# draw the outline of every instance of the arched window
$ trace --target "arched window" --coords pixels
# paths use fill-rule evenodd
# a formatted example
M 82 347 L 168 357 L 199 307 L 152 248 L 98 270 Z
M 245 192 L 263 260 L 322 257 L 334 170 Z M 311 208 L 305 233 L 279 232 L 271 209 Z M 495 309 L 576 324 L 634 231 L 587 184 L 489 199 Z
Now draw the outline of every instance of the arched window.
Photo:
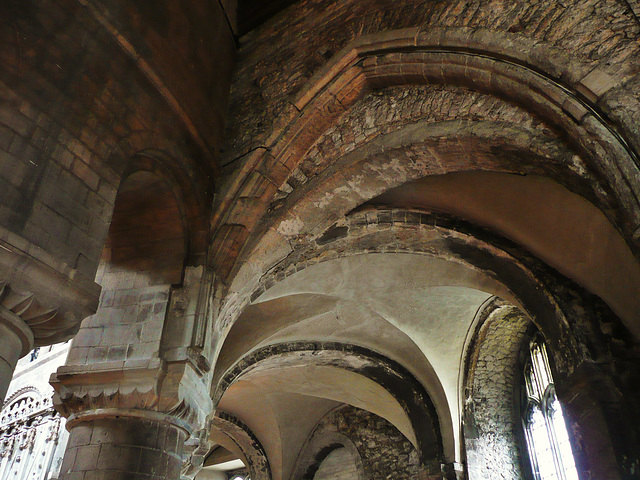
M 540 337 L 536 337 L 530 344 L 529 357 L 524 370 L 524 398 L 523 419 L 527 442 L 533 473 L 536 480 L 579 480 L 560 403 L 556 396 L 554 383 L 550 369 L 545 345 Z

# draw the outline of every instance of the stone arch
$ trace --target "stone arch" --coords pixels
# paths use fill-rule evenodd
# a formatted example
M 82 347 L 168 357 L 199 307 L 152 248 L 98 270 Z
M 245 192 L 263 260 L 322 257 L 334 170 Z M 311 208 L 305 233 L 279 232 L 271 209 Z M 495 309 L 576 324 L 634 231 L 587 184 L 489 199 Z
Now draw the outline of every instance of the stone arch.
M 546 337 L 558 379 L 571 386 L 586 374 L 595 380 L 593 388 L 602 380 L 611 389 L 616 389 L 608 382 L 613 382 L 626 390 L 624 368 L 616 373 L 606 373 L 595 366 L 596 358 L 607 358 L 607 365 L 611 367 L 619 362 L 612 357 L 610 349 L 617 341 L 601 330 L 602 323 L 615 322 L 617 329 L 623 327 L 601 302 L 515 244 L 496 235 L 496 233 L 443 213 L 407 210 L 368 206 L 354 211 L 346 217 L 346 221 L 325 231 L 316 242 L 297 249 L 267 274 L 262 276 L 260 284 L 249 296 L 253 299 L 259 298 L 287 278 L 312 266 L 350 255 L 399 252 L 432 256 L 440 256 L 473 272 L 481 272 L 496 282 L 490 289 L 488 284 L 483 287 L 516 305 L 531 318 Z M 589 425 L 580 425 L 579 412 L 588 410 L 599 418 L 598 436 L 610 436 L 608 422 L 616 423 L 615 414 L 607 420 L 601 416 L 603 411 L 596 400 L 585 391 L 583 398 L 571 409 L 576 418 L 573 429 L 591 431 Z M 588 451 L 596 446 L 584 444 L 581 448 L 583 459 L 593 455 Z M 572 399 L 569 387 L 558 394 L 565 402 Z M 600 314 L 584 315 L 590 308 Z
M 626 138 L 623 128 L 619 130 L 594 103 L 605 93 L 617 87 L 614 81 L 595 87 L 595 78 L 608 78 L 594 69 L 590 74 L 575 65 L 572 72 L 557 71 L 546 73 L 539 56 L 563 57 L 558 51 L 513 35 L 492 33 L 490 42 L 482 32 L 451 29 L 422 31 L 417 28 L 366 37 L 343 49 L 340 54 L 312 79 L 294 101 L 301 115 L 281 119 L 288 126 L 267 150 L 255 150 L 244 164 L 242 174 L 238 175 L 220 211 L 226 212 L 227 218 L 217 217 L 218 222 L 228 222 L 230 229 L 222 229 L 226 236 L 223 244 L 237 251 L 248 241 L 247 253 L 256 245 L 249 240 L 262 216 L 254 213 L 249 220 L 233 228 L 234 221 L 246 216 L 241 212 L 245 205 L 266 205 L 291 172 L 295 173 L 299 162 L 321 133 L 325 131 L 370 88 L 380 88 L 391 85 L 430 82 L 463 85 L 509 99 L 533 110 L 566 135 L 586 159 L 597 176 L 605 179 L 605 190 L 616 198 L 617 211 L 627 219 L 611 218 L 629 244 L 633 245 L 639 222 L 634 216 L 638 206 L 637 153 Z M 285 168 L 266 175 L 255 172 L 248 178 L 249 173 L 262 165 L 282 164 Z M 219 258 L 220 272 L 231 273 L 233 259 Z M 237 203 L 234 208 L 227 208 L 236 196 L 260 199 L 256 202 Z M 500 37 L 505 42 L 498 46 L 494 36 Z M 257 227 L 259 237 L 265 230 Z M 565 65 L 569 62 L 559 62 L 554 65 Z M 283 123 L 275 122 L 279 129 Z
M 37 387 L 33 386 L 26 386 L 17 390 L 4 400 L 3 407 L 7 406 L 20 397 L 26 396 L 31 393 L 34 398 L 42 396 Z
M 291 477 L 292 480 L 313 480 L 316 473 L 328 456 L 340 449 L 344 449 L 349 454 L 349 459 L 353 461 L 358 480 L 364 479 L 362 460 L 361 456 L 352 440 L 340 433 L 336 432 L 332 432 L 319 438 L 310 437 L 302 449 Z
M 239 361 L 220 379 L 214 394 L 214 403 L 218 404 L 230 387 L 244 377 L 261 371 L 276 370 L 288 367 L 307 366 L 345 370 L 368 379 L 369 388 L 377 388 L 379 397 L 388 396 L 387 402 L 376 406 L 375 396 L 363 397 L 358 399 L 342 400 L 346 403 L 361 401 L 357 406 L 385 418 L 397 427 L 417 448 L 424 463 L 439 462 L 452 455 L 451 445 L 443 446 L 440 421 L 430 397 L 424 388 L 405 368 L 381 355 L 361 347 L 324 342 L 303 341 L 286 344 L 277 344 L 256 350 Z M 334 400 L 344 397 L 344 393 L 338 393 Z M 390 407 L 393 411 L 384 411 Z
M 579 55 L 569 60 L 563 53 L 561 40 L 556 48 L 544 38 L 532 39 L 554 28 L 551 21 L 529 37 L 479 28 L 439 28 L 432 25 L 382 33 L 352 42 L 314 76 L 289 102 L 296 108 L 285 109 L 255 148 L 243 157 L 240 174 L 232 180 L 215 222 L 220 227 L 211 252 L 224 283 L 217 334 L 223 339 L 244 307 L 286 276 L 312 264 L 352 254 L 350 241 L 343 239 L 355 228 L 347 215 L 394 185 L 362 185 L 359 193 L 351 184 L 356 172 L 348 170 L 349 163 L 359 159 L 366 166 L 377 155 L 404 168 L 423 168 L 422 177 L 439 173 L 438 156 L 464 149 L 469 140 L 454 137 L 425 162 L 416 149 L 430 150 L 414 140 L 390 152 L 374 140 L 358 144 L 360 157 L 352 152 L 334 156 L 335 179 L 321 172 L 299 168 L 317 141 L 370 90 L 427 83 L 462 86 L 513 102 L 542 119 L 552 132 L 548 139 L 555 149 L 541 154 L 529 142 L 507 144 L 524 164 L 507 170 L 494 150 L 481 158 L 481 165 L 474 165 L 464 156 L 460 170 L 483 170 L 526 174 L 547 172 L 534 169 L 552 161 L 559 153 L 567 162 L 576 156 L 595 186 L 590 194 L 584 195 L 586 182 L 577 189 L 567 170 L 553 176 L 563 185 L 587 197 L 619 233 L 636 264 L 638 220 L 637 144 L 633 134 L 633 107 L 623 113 L 615 106 L 622 97 L 637 105 L 622 82 L 608 75 L 604 61 L 600 66 Z M 569 280 L 520 242 L 506 239 L 462 215 L 438 214 L 434 208 L 426 215 L 441 243 L 411 244 L 408 232 L 395 226 L 404 222 L 422 225 L 423 212 L 410 211 L 406 205 L 391 205 L 391 211 L 375 218 L 391 231 L 385 244 L 359 240 L 360 253 L 389 251 L 423 252 L 431 254 L 444 244 L 447 258 L 479 268 L 511 292 L 510 299 L 522 307 L 560 348 L 553 348 L 558 368 L 568 376 L 604 353 L 598 319 L 581 320 L 579 310 L 597 299 Z M 323 204 L 318 187 L 327 179 L 349 191 L 341 199 Z M 358 219 L 370 229 L 371 237 L 384 231 L 362 216 Z M 626 327 L 637 333 L 635 314 L 626 314 Z M 491 135 L 478 138 L 473 153 L 479 152 Z M 309 215 L 314 206 L 319 212 Z
M 561 55 L 558 51 L 546 51 L 543 44 L 536 44 L 536 54 L 529 63 L 517 58 L 521 53 L 520 48 L 513 48 L 513 65 L 501 60 L 507 53 L 490 42 L 485 48 L 456 57 L 460 44 L 474 40 L 482 41 L 482 35 L 447 29 L 432 37 L 424 31 L 403 31 L 386 37 L 377 44 L 376 35 L 362 40 L 362 44 L 347 48 L 338 56 L 342 61 L 333 62 L 311 80 L 309 88 L 300 93 L 297 106 L 303 113 L 290 120 L 284 134 L 268 151 L 256 150 L 246 161 L 247 168 L 258 168 L 264 160 L 264 165 L 277 166 L 278 162 L 287 168 L 269 170 L 275 174 L 266 177 L 255 172 L 250 179 L 240 176 L 238 182 L 230 187 L 230 193 L 223 202 L 232 200 L 234 191 L 245 200 L 235 203 L 233 209 L 227 211 L 229 224 L 221 227 L 212 248 L 214 259 L 218 252 L 225 252 L 224 265 L 214 261 L 224 279 L 229 273 L 232 279 L 228 290 L 230 294 L 221 305 L 222 321 L 219 326 L 222 334 L 232 321 L 228 315 L 233 309 L 237 313 L 247 301 L 247 291 L 264 272 L 270 270 L 300 244 L 317 239 L 329 225 L 325 221 L 340 224 L 345 213 L 390 188 L 391 184 L 374 186 L 362 195 L 352 194 L 345 206 L 344 198 L 336 198 L 335 207 L 322 205 L 323 221 L 311 216 L 308 228 L 300 228 L 304 202 L 307 208 L 314 206 L 314 195 L 326 193 L 317 189 L 319 182 L 310 182 L 290 193 L 289 203 L 280 210 L 288 212 L 281 218 L 272 211 L 267 219 L 256 212 L 254 207 L 273 205 L 270 201 L 277 196 L 276 187 L 294 176 L 297 167 L 319 136 L 353 105 L 370 88 L 380 88 L 388 85 L 419 83 L 424 81 L 443 82 L 443 77 L 431 78 L 436 73 L 422 72 L 425 62 L 444 68 L 452 68 L 449 80 L 454 79 L 454 83 L 469 86 L 470 73 L 459 66 L 463 63 L 451 62 L 458 67 L 451 67 L 439 57 L 443 52 L 450 53 L 459 60 L 468 54 L 478 61 L 477 69 L 487 71 L 487 62 L 502 69 L 502 74 L 519 84 L 542 82 L 559 95 L 547 93 L 534 102 L 530 96 L 517 101 L 521 104 L 541 102 L 544 115 L 555 118 L 551 123 L 555 129 L 570 129 L 570 148 L 558 141 L 554 152 L 532 152 L 531 143 L 526 141 L 515 151 L 529 161 L 531 170 L 523 169 L 506 169 L 502 166 L 502 171 L 535 173 L 536 161 L 543 162 L 560 152 L 569 159 L 574 149 L 595 151 L 586 147 L 592 137 L 621 154 L 617 156 L 621 165 L 633 166 L 633 153 L 623 135 L 612 131 L 610 125 L 603 125 L 595 136 L 584 130 L 591 120 L 581 117 L 581 125 L 576 128 L 574 119 L 567 114 L 569 104 L 574 101 L 585 108 L 586 113 L 598 121 L 605 117 L 583 95 L 574 92 L 589 90 L 580 83 L 585 77 L 578 79 L 568 76 L 573 85 L 570 89 L 555 82 L 560 72 L 542 75 L 543 67 L 528 68 L 539 61 L 540 54 Z M 389 153 L 378 145 L 363 145 L 359 157 L 366 165 L 380 155 L 380 164 L 393 161 L 408 168 L 423 169 L 421 174 L 416 172 L 416 177 L 439 173 L 432 158 L 424 162 L 415 152 L 415 145 L 410 143 L 403 149 Z M 483 79 L 484 87 L 473 87 L 497 95 L 502 87 L 499 81 L 492 83 L 490 75 Z M 487 163 L 478 169 L 500 170 L 499 158 L 493 152 L 486 156 Z M 447 155 L 447 151 L 459 151 L 459 140 L 453 137 L 450 143 L 441 147 L 437 154 Z M 632 240 L 634 227 L 623 233 L 624 241 L 628 244 L 632 255 L 636 255 Z M 526 43 L 518 44 L 517 36 L 505 35 L 506 45 L 523 47 Z M 375 86 L 369 83 L 377 66 L 383 81 Z M 356 154 L 351 153 L 339 159 L 343 167 L 353 161 Z M 414 63 L 420 66 L 420 76 L 412 76 L 410 66 Z M 378 60 L 372 60 L 361 52 L 368 52 L 385 59 L 378 65 Z M 539 96 L 546 88 L 536 87 L 529 93 Z M 244 215 L 241 210 L 250 204 L 252 209 L 251 215 Z M 606 200 L 600 207 L 606 213 L 618 209 L 606 207 Z M 621 230 L 622 222 L 610 217 L 614 226 Z M 477 143 L 484 144 L 491 141 L 491 135 L 487 135 Z M 343 169 L 334 178 L 344 184 Z M 238 269 L 231 273 L 232 263 L 239 258 Z M 462 166 L 461 170 L 472 169 L 470 164 Z M 408 66 L 407 74 L 402 73 L 404 64 Z M 606 192 L 611 192 L 613 188 L 605 187 Z M 315 204 L 322 199 L 315 197 Z M 251 262 L 243 261 L 251 257 Z
M 345 210 L 358 207 L 362 202 L 383 192 L 389 192 L 392 182 L 396 185 L 408 179 L 402 175 L 412 175 L 411 170 L 415 167 L 417 177 L 421 176 L 422 164 L 406 156 L 406 150 L 404 156 L 392 156 L 392 158 L 402 158 L 408 166 L 399 173 L 395 170 L 386 175 L 381 175 L 376 166 L 390 166 L 393 162 L 385 155 L 368 157 L 363 153 L 364 165 L 357 164 L 325 179 L 314 182 L 308 195 L 298 200 L 287 212 L 276 225 L 264 234 L 254 251 L 252 262 L 238 276 L 236 280 L 243 289 L 255 282 L 255 265 L 262 265 L 266 271 L 291 254 L 291 242 L 298 250 L 300 243 L 322 241 L 322 236 L 331 224 L 339 225 L 344 223 Z M 562 245 L 553 245 L 545 250 L 530 242 L 535 238 L 534 234 L 518 238 L 511 235 L 503 229 L 509 216 L 495 217 L 497 223 L 491 224 L 479 218 L 475 220 L 506 235 L 578 283 L 606 299 L 621 317 L 630 330 L 637 331 L 638 327 L 634 312 L 639 307 L 630 305 L 639 299 L 638 294 L 622 294 L 624 289 L 637 290 L 639 282 L 630 279 L 640 277 L 640 268 L 635 261 L 633 252 L 625 243 L 616 230 L 594 206 L 555 183 L 540 177 L 522 178 L 513 176 L 513 182 L 520 183 L 524 194 L 528 185 L 537 184 L 536 189 L 544 188 L 550 195 L 554 192 L 576 207 L 568 221 L 588 217 L 587 223 L 599 218 L 610 236 L 620 247 L 620 251 L 626 260 L 616 261 L 619 266 L 612 272 L 632 270 L 613 281 L 608 272 L 611 262 L 601 263 L 594 271 L 595 277 L 572 272 L 551 258 L 555 256 L 563 262 L 567 256 L 558 257 L 557 251 L 567 247 Z M 585 258 L 599 251 L 607 255 L 616 249 L 607 247 L 603 249 L 599 238 Z M 367 175 L 367 182 L 372 184 L 363 196 L 363 189 L 357 185 L 357 177 Z M 422 208 L 448 211 L 450 206 L 426 202 Z M 438 182 L 457 177 L 428 177 L 430 188 L 437 188 Z M 490 180 L 498 174 L 483 173 L 487 178 L 475 173 L 477 182 L 484 178 Z M 463 218 L 474 215 L 467 210 L 452 212 Z M 556 234 L 554 242 L 574 241 Z M 576 237 L 577 250 L 587 245 Z M 585 223 L 584 232 L 595 232 L 594 228 Z M 513 205 L 522 196 L 514 190 Z M 619 293 L 605 292 L 611 288 L 619 288 L 623 289 Z M 484 143 L 491 146 L 492 138 L 483 138 Z M 529 227 L 521 225 L 519 230 L 531 232 Z M 524 210 L 518 218 L 523 219 L 529 218 Z M 383 201 L 384 194 L 369 202 Z M 443 146 L 441 152 L 446 155 L 447 147 Z M 620 302 L 631 302 L 624 308 Z M 507 185 L 512 181 L 505 175 Z M 389 179 L 399 175 L 400 179 Z M 232 283 L 231 290 L 237 290 Z M 451 144 L 455 149 L 455 140 Z M 317 207 L 322 204 L 322 211 Z M 468 172 L 467 177 L 473 178 Z
M 0 424 L 5 424 L 10 423 L 24 416 L 25 418 L 34 411 L 40 410 L 44 406 L 50 403 L 48 398 L 44 397 L 37 387 L 33 386 L 26 386 L 16 391 L 7 398 L 0 410 Z
M 559 306 L 544 281 L 553 279 L 554 273 L 515 244 L 486 229 L 477 226 L 451 215 L 436 212 L 378 207 L 367 207 L 352 212 L 340 226 L 329 228 L 318 236 L 318 240 L 296 250 L 265 273 L 250 292 L 242 292 L 248 299 L 256 299 L 284 278 L 315 264 L 344 256 L 372 253 L 387 253 L 396 252 L 441 257 L 467 269 L 475 275 L 484 273 L 491 283 L 479 287 L 497 293 L 530 314 L 549 338 L 553 338 L 569 356 L 580 357 L 579 350 L 569 334 L 569 326 Z M 234 311 L 222 311 L 222 326 L 227 330 L 233 325 Z
M 453 284 L 468 285 L 497 294 L 531 311 L 553 338 L 563 346 L 556 351 L 563 351 L 568 356 L 558 361 L 567 366 L 581 357 L 580 351 L 569 333 L 569 326 L 562 318 L 561 310 L 550 293 L 532 271 L 522 263 L 522 252 L 514 251 L 514 245 L 457 219 L 442 214 L 383 209 L 377 210 L 369 208 L 354 212 L 347 217 L 347 221 L 334 232 L 330 229 L 318 238 L 323 240 L 298 250 L 261 279 L 260 285 L 250 294 L 251 300 L 256 299 L 287 277 L 319 263 L 349 255 L 399 252 L 439 257 L 470 273 L 472 280 L 458 280 Z M 449 432 L 452 428 L 450 407 L 442 389 L 438 390 L 439 380 L 433 372 L 422 379 L 435 400 L 446 441 L 448 458 L 453 459 L 455 447 L 454 436 Z M 219 356 L 216 361 L 224 366 L 225 361 Z M 500 287 L 501 278 L 509 279 Z M 422 364 L 428 364 L 428 360 L 423 357 Z M 539 265 L 533 261 L 534 267 Z
M 252 479 L 261 480 L 271 480 L 271 471 L 268 458 L 260 442 L 248 427 L 232 415 L 225 412 L 220 411 L 212 418 L 210 441 L 220 445 L 236 454 L 242 459 L 249 470 Z
M 627 408 L 622 398 L 633 394 L 627 383 L 625 370 L 614 366 L 627 354 L 614 353 L 611 348 L 616 341 L 603 332 L 588 331 L 600 322 L 610 321 L 615 315 L 576 288 L 572 291 L 564 286 L 558 300 L 571 323 L 576 323 L 572 334 L 582 350 L 581 355 L 560 364 L 563 353 L 550 332 L 541 327 L 535 316 L 528 318 L 525 313 L 499 299 L 488 301 L 478 313 L 475 330 L 466 353 L 464 368 L 465 376 L 461 384 L 464 401 L 463 425 L 465 454 L 470 478 L 494 478 L 497 471 L 505 478 L 528 478 L 530 468 L 521 417 L 521 394 L 525 352 L 529 341 L 537 332 L 544 338 L 555 383 L 558 398 L 562 405 L 577 469 L 581 478 L 599 478 L 609 475 L 613 478 L 635 478 L 636 473 L 630 465 L 636 457 L 636 434 L 620 423 L 620 418 L 637 416 L 635 407 Z M 603 391 L 627 392 L 621 394 L 621 398 L 603 398 Z M 620 473 L 613 467 L 616 463 L 622 467 Z M 601 368 L 595 365 L 602 361 Z

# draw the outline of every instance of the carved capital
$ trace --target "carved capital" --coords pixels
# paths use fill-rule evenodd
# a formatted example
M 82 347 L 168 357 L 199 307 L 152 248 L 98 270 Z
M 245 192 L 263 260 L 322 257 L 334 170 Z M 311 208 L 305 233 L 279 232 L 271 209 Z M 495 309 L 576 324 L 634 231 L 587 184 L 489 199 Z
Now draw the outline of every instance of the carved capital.
M 82 320 L 96 311 L 101 287 L 75 270 L 24 239 L 0 227 L 0 305 L 19 317 L 32 330 L 34 346 L 44 346 L 64 341 L 75 335 Z
M 165 416 L 190 433 L 203 427 L 207 416 L 212 410 L 212 403 L 205 384 L 202 379 L 188 362 L 167 363 L 156 359 L 142 362 L 137 366 L 123 367 L 121 362 L 108 362 L 90 365 L 60 367 L 50 380 L 56 392 L 54 396 L 54 406 L 60 413 L 71 421 L 86 420 L 88 412 L 111 412 L 118 411 L 120 416 L 142 411 Z

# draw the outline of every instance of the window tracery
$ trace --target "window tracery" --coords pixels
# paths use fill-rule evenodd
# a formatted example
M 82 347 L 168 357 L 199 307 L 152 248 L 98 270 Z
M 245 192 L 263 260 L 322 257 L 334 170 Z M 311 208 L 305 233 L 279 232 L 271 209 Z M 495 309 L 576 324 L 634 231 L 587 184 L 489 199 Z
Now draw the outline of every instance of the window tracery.
M 61 431 L 61 418 L 53 409 L 51 398 L 42 394 L 35 387 L 25 387 L 9 397 L 7 402 L 0 412 L 0 480 L 10 479 L 17 480 L 36 478 L 46 478 L 50 471 L 54 452 L 57 446 Z
M 555 387 L 549 364 L 548 357 L 545 345 L 540 337 L 536 337 L 530 344 L 528 360 L 524 370 L 524 398 L 523 421 L 533 474 L 536 480 L 579 480 L 561 405 L 556 396 Z

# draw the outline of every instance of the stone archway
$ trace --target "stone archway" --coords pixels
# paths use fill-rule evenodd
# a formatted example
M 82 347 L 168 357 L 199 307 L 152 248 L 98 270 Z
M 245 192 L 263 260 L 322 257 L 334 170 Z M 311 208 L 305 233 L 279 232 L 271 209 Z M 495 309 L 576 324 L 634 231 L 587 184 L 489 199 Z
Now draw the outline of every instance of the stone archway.
M 522 382 L 521 362 L 520 357 L 523 345 L 531 329 L 532 323 L 516 308 L 495 298 L 479 312 L 478 326 L 467 354 L 463 389 L 464 395 L 463 400 L 464 404 L 463 425 L 467 470 L 470 480 L 490 479 L 499 476 L 505 479 L 517 480 L 525 477 L 523 471 L 527 468 L 526 446 L 523 442 L 522 428 L 519 412 L 519 388 Z

